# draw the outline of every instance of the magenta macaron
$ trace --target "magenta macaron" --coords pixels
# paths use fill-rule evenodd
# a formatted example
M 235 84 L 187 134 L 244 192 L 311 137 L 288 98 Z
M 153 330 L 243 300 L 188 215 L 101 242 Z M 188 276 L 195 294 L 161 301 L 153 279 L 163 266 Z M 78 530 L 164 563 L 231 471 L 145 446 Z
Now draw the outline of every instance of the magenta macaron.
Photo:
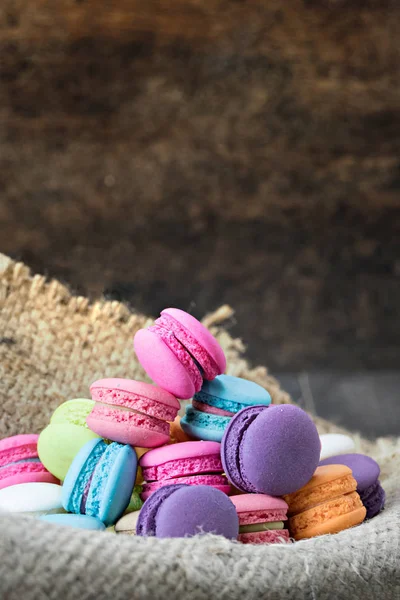
M 153 493 L 163 486 L 176 484 L 199 485 L 207 485 L 218 489 L 226 494 L 230 493 L 231 489 L 229 483 L 224 475 L 220 454 L 220 446 L 219 442 L 191 441 L 174 444 L 151 450 L 142 456 L 139 463 L 141 467 L 144 480 L 143 490 L 141 497 L 144 501 Z
M 150 328 L 138 330 L 134 338 L 134 347 L 139 360 L 148 375 L 156 384 L 179 398 L 188 399 L 201 389 L 203 380 L 212 380 L 225 371 L 226 361 L 224 353 L 218 342 L 206 328 L 195 318 L 182 310 L 174 308 L 169 308 L 162 311 L 160 316 Z
M 60 482 L 44 467 L 39 458 L 37 450 L 38 435 L 34 434 L 22 434 L 0 440 L 0 489 L 19 484 L 26 483 L 51 483 L 56 484 Z
M 169 422 L 174 420 L 180 407 L 179 401 L 169 392 L 150 384 L 127 379 L 115 378 L 106 378 L 94 382 L 90 388 L 92 398 L 96 403 L 86 420 L 88 427 L 102 437 L 118 442 L 146 448 L 153 448 L 169 442 L 170 427 Z
M 288 505 L 283 499 L 263 494 L 243 494 L 231 497 L 232 502 L 235 506 L 239 519 L 239 535 L 238 540 L 243 543 L 261 544 L 286 543 L 289 541 L 289 533 L 288 529 L 284 528 L 284 523 L 287 519 L 287 515 Z

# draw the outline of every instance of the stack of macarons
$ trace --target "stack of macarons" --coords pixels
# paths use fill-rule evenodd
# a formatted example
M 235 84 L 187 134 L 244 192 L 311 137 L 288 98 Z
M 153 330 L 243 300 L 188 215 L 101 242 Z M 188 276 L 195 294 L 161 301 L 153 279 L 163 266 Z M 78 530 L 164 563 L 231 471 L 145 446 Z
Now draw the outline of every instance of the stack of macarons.
M 379 482 L 379 466 L 369 457 L 352 453 L 355 448 L 352 438 L 337 434 L 319 435 L 311 418 L 296 405 L 272 405 L 270 393 L 256 383 L 225 373 L 226 359 L 218 340 L 195 318 L 181 310 L 171 308 L 163 311 L 153 326 L 136 332 L 134 345 L 139 361 L 154 384 L 122 378 L 101 378 L 90 385 L 91 399 L 81 398 L 68 401 L 59 406 L 40 435 L 19 435 L 0 441 L 0 509 L 36 517 L 53 524 L 93 530 L 112 530 L 119 534 L 163 537 L 181 537 L 211 533 L 247 544 L 283 544 L 349 528 L 379 513 L 385 502 L 385 493 Z M 182 419 L 178 416 L 181 399 L 192 399 Z

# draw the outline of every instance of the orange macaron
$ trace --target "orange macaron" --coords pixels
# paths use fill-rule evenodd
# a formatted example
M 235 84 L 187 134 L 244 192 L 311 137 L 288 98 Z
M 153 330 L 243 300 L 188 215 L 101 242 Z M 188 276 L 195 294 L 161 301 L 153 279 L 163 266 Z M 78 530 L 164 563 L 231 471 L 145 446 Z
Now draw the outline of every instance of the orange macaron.
M 297 492 L 284 496 L 284 500 L 288 503 L 289 527 L 291 535 L 295 540 L 300 540 L 326 534 L 333 534 L 362 523 L 366 515 L 366 511 L 356 490 L 357 482 L 353 477 L 351 469 L 343 465 L 329 465 L 318 467 L 310 481 Z

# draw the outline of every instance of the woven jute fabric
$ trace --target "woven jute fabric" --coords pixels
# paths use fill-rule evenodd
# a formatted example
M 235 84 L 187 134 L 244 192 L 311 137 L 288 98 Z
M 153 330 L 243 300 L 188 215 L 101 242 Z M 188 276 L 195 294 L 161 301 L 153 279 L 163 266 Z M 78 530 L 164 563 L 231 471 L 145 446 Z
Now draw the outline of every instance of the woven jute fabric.
M 113 599 L 141 598 L 151 600 L 168 598 L 241 600 L 267 598 L 324 600 L 329 598 L 400 599 L 400 439 L 379 439 L 374 442 L 368 441 L 355 434 L 358 449 L 367 452 L 378 460 L 382 469 L 381 481 L 387 492 L 387 507 L 380 516 L 351 530 L 286 546 L 246 546 L 213 536 L 188 539 L 157 540 L 53 527 L 32 519 L 0 514 L 0 599 Z M 38 432 L 45 426 L 53 410 L 63 401 L 76 397 L 88 397 L 88 385 L 97 378 L 111 376 L 147 379 L 133 352 L 132 339 L 138 328 L 151 324 L 151 319 L 131 311 L 121 303 L 100 301 L 92 304 L 85 298 L 72 296 L 62 283 L 31 275 L 27 267 L 0 255 L 0 438 L 19 433 Z M 289 397 L 264 367 L 251 368 L 243 358 L 243 345 L 223 328 L 224 321 L 231 316 L 230 308 L 225 306 L 203 320 L 218 338 L 226 353 L 229 373 L 255 381 L 268 389 L 275 403 L 291 402 Z M 320 432 L 339 431 L 336 427 L 320 419 L 315 419 Z

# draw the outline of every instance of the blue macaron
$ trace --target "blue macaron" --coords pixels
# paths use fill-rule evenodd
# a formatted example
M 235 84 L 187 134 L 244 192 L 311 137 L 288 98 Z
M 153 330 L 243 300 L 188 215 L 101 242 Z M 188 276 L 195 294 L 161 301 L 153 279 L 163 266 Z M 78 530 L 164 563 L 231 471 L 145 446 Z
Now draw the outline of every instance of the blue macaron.
M 96 518 L 91 516 L 86 515 L 68 514 L 52 514 L 50 515 L 45 515 L 40 517 L 40 521 L 41 520 L 57 525 L 70 527 L 79 529 L 94 530 L 98 531 L 105 530 L 105 526 L 103 522 Z
M 62 499 L 64 509 L 68 512 L 79 514 L 84 514 L 98 518 L 107 526 L 114 524 L 121 516 L 129 503 L 135 482 L 137 467 L 137 458 L 135 452 L 131 446 L 117 443 L 106 444 L 102 439 L 93 439 L 83 446 L 74 459 L 64 481 Z
M 181 421 L 181 427 L 189 436 L 195 439 L 221 442 L 225 430 L 233 416 L 244 408 L 251 406 L 268 406 L 271 402 L 271 397 L 267 390 L 255 383 L 244 379 L 227 375 L 221 375 L 210 381 L 205 381 L 200 392 L 195 394 L 191 405 L 187 406 L 185 415 Z

